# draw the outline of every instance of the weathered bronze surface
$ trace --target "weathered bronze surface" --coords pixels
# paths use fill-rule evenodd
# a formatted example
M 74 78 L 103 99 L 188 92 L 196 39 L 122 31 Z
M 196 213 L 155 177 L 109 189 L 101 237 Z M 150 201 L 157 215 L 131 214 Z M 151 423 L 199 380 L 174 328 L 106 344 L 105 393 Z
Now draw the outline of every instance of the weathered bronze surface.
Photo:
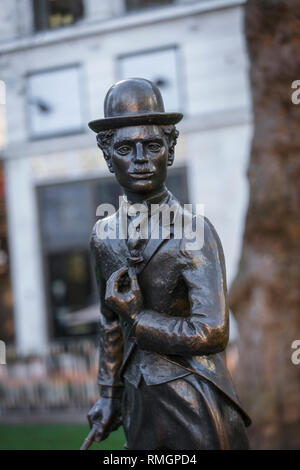
M 100 361 L 98 381 L 100 388 L 100 398 L 87 415 L 93 430 L 85 447 L 94 439 L 99 442 L 107 437 L 112 430 L 123 424 L 129 449 L 165 450 L 212 449 L 247 449 L 248 445 L 245 428 L 250 422 L 237 397 L 222 356 L 228 341 L 228 312 L 224 256 L 218 236 L 208 219 L 204 218 L 204 245 L 198 249 L 189 249 L 184 233 L 181 238 L 174 237 L 174 219 L 184 214 L 185 209 L 165 186 L 168 166 L 172 165 L 178 133 L 174 126 L 183 116 L 178 113 L 165 113 L 160 91 L 151 82 L 142 79 L 130 79 L 119 82 L 110 89 L 105 100 L 105 118 L 88 124 L 97 134 L 98 145 L 102 150 L 110 172 L 114 173 L 126 196 L 115 214 L 96 223 L 92 234 L 91 243 L 101 304 L 100 321 Z M 104 225 L 109 232 L 120 228 L 121 214 L 134 203 L 140 203 L 146 208 L 153 204 L 173 206 L 174 210 L 168 237 L 163 232 L 156 238 L 122 239 L 118 237 L 102 238 L 99 234 Z M 195 224 L 196 215 L 191 217 L 191 223 Z M 129 210 L 128 224 L 132 221 Z

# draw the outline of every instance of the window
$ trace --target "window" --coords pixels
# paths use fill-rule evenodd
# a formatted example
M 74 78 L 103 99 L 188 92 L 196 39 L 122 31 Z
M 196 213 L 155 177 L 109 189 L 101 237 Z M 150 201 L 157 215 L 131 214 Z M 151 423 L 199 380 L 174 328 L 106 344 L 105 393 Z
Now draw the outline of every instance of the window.
M 83 0 L 34 0 L 33 4 L 34 8 L 34 22 L 36 31 L 51 29 L 72 24 L 83 18 L 84 13 Z
M 29 118 L 30 134 L 32 138 L 36 138 L 47 137 L 52 135 L 72 133 L 82 131 L 83 127 L 83 120 L 81 108 L 80 71 L 79 66 L 70 66 L 70 67 L 37 73 L 33 74 L 28 77 L 28 83 L 27 94 L 29 110 Z
M 56 338 L 96 334 L 98 325 L 98 311 L 97 307 L 95 320 L 86 319 L 86 310 L 99 302 L 95 281 L 95 277 L 90 257 L 89 241 L 93 226 L 96 221 L 96 209 L 101 202 L 106 202 L 118 207 L 118 198 L 121 193 L 119 186 L 114 178 L 109 177 L 97 180 L 76 182 L 43 186 L 38 189 L 38 196 L 44 264 L 46 296 L 48 300 L 48 306 L 52 336 Z M 84 318 L 78 323 L 73 321 L 79 313 Z
M 123 56 L 119 59 L 119 65 L 120 79 L 136 77 L 144 78 L 150 80 L 158 86 L 162 94 L 165 106 L 166 112 L 177 112 L 181 109 L 179 82 L 177 62 L 178 60 L 176 47 L 169 48 L 146 52 Z
M 174 0 L 126 0 L 126 7 L 128 12 L 144 9 L 162 6 L 167 5 L 174 3 Z

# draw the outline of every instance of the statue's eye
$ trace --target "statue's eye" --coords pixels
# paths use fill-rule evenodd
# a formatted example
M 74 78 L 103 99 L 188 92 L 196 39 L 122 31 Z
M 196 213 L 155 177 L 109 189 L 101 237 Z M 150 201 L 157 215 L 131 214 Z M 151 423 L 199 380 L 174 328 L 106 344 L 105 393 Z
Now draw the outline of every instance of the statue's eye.
M 127 145 L 123 145 L 123 146 L 117 148 L 117 152 L 122 155 L 126 155 L 130 153 L 131 151 L 131 147 Z
M 156 143 L 149 143 L 147 147 L 148 147 L 148 149 L 152 152 L 158 152 L 160 151 L 162 146 L 160 145 L 162 144 Z

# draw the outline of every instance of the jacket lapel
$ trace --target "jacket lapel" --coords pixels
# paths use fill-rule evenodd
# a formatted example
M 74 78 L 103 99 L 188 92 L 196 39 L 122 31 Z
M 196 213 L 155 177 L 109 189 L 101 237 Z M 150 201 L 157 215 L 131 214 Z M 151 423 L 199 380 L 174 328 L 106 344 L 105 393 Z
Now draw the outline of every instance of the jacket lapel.
M 137 266 L 137 273 L 140 274 L 144 269 L 147 265 L 150 260 L 164 242 L 169 239 L 173 237 L 174 233 L 174 223 L 177 217 L 181 216 L 180 211 L 181 206 L 177 200 L 171 196 L 168 203 L 169 207 L 173 206 L 175 208 L 174 213 L 171 213 L 170 224 L 167 219 L 161 227 L 162 229 L 162 235 L 158 238 L 154 238 L 150 236 L 149 240 L 142 254 L 143 258 L 143 262 Z
M 180 203 L 170 194 L 170 198 L 168 202 L 169 207 L 174 207 L 174 212 L 171 213 L 170 225 L 168 220 L 165 220 L 163 225 L 161 225 L 162 232 L 158 238 L 150 237 L 141 255 L 141 261 L 136 264 L 135 266 L 137 274 L 141 273 L 147 265 L 150 260 L 164 242 L 173 237 L 174 231 L 174 224 L 176 217 L 181 216 L 181 208 Z M 122 216 L 121 207 L 117 212 L 110 217 L 106 222 L 108 235 L 107 239 L 108 241 L 110 250 L 112 250 L 119 259 L 121 265 L 132 265 L 131 259 L 132 260 L 127 244 L 127 239 L 119 235 L 122 233 L 122 224 L 124 220 Z
M 128 257 L 131 257 L 127 246 L 126 239 L 119 236 L 120 230 L 120 209 L 110 217 L 106 222 L 107 226 L 106 230 L 108 234 L 107 240 L 108 246 L 108 250 L 114 253 L 118 259 L 120 265 L 128 265 Z

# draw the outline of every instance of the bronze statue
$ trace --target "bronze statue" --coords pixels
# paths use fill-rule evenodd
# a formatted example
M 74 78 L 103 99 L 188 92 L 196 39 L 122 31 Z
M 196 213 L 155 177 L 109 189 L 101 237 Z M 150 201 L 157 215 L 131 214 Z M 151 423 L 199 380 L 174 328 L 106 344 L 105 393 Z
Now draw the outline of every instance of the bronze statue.
M 91 243 L 101 304 L 100 321 L 100 360 L 98 382 L 100 386 L 100 398 L 87 415 L 92 431 L 90 438 L 98 442 L 123 423 L 127 440 L 126 447 L 133 450 L 244 449 L 249 448 L 244 426 L 251 423 L 237 397 L 222 356 L 227 344 L 229 327 L 224 256 L 218 236 L 209 220 L 203 217 L 204 243 L 199 249 L 190 249 L 184 234 L 180 237 L 174 237 L 174 219 L 184 214 L 185 209 L 165 186 L 168 166 L 172 165 L 178 132 L 174 126 L 184 117 L 179 113 L 166 113 L 161 95 L 157 87 L 146 79 L 127 79 L 119 82 L 109 89 L 104 104 L 105 118 L 90 122 L 89 127 L 97 133 L 97 142 L 103 153 L 110 172 L 114 174 L 125 194 L 117 212 L 97 222 L 92 233 Z M 163 222 L 159 219 L 159 237 L 130 236 L 121 237 L 121 214 L 125 212 L 125 225 L 132 223 L 138 232 L 142 228 L 134 224 L 136 214 L 130 215 L 130 206 L 138 203 L 148 210 L 151 205 L 157 207 L 173 207 L 168 236 L 161 230 Z M 116 230 L 117 236 L 104 238 L 98 234 Z M 190 219 L 193 227 L 198 216 L 191 214 Z M 147 215 L 142 221 L 148 225 L 150 219 Z

